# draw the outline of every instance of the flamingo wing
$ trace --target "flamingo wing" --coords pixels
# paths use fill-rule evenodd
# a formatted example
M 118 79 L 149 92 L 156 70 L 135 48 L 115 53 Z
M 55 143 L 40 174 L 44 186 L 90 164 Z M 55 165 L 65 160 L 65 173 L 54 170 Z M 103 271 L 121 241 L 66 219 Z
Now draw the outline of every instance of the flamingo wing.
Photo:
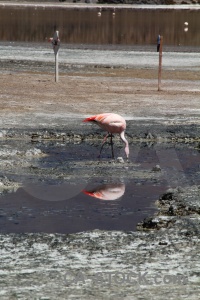
M 89 117 L 83 120 L 83 122 L 97 122 L 100 127 L 104 130 L 111 133 L 119 133 L 126 129 L 126 122 L 124 119 L 124 118 L 117 114 L 111 113 L 102 113 L 104 114 L 100 114 L 93 116 Z

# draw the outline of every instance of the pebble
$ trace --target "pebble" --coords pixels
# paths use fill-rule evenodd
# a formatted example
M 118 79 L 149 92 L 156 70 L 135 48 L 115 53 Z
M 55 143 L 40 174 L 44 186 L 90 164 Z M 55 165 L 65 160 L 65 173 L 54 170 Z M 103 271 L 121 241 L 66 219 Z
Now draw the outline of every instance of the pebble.
M 161 171 L 161 169 L 160 165 L 155 165 L 157 166 L 153 167 L 152 171 L 159 172 L 157 171 Z
M 118 157 L 117 160 L 117 162 L 122 163 L 124 163 L 124 159 L 122 157 Z
M 35 156 L 40 155 L 42 154 L 42 151 L 39 149 L 34 148 L 34 149 L 27 150 L 25 154 L 27 156 L 34 156 L 37 155 Z

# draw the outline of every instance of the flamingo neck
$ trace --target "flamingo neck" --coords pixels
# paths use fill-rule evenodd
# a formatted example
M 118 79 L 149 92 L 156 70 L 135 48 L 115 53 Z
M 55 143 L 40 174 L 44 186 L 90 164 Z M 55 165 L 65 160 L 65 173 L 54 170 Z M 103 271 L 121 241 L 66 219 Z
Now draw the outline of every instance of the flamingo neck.
M 124 131 L 122 131 L 120 135 L 120 136 L 122 140 L 125 144 L 125 152 L 128 159 L 129 156 L 129 144 L 126 138 L 125 137 Z

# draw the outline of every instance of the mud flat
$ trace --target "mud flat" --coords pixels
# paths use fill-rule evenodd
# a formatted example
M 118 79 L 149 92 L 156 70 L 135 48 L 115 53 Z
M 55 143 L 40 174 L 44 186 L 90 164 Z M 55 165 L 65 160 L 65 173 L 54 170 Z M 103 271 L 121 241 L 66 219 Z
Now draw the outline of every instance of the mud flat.
M 199 107 L 199 99 L 200 95 L 198 75 L 200 71 L 173 71 L 167 70 L 163 71 L 163 78 L 162 89 L 159 93 L 157 89 L 156 70 L 144 69 L 105 68 L 101 67 L 96 68 L 84 67 L 79 68 L 71 66 L 66 75 L 61 75 L 59 83 L 55 84 L 53 75 L 24 71 L 23 73 L 7 72 L 0 74 L 1 82 L 1 127 L 0 138 L 9 138 L 48 139 L 75 140 L 95 139 L 102 132 L 98 128 L 82 123 L 82 119 L 86 116 L 104 111 L 114 111 L 124 116 L 127 120 L 127 134 L 130 140 L 138 140 L 142 139 L 179 141 L 190 142 L 198 141 L 200 136 Z
M 199 295 L 199 252 L 200 248 L 199 239 L 200 235 L 199 202 L 200 186 L 191 186 L 190 188 L 169 190 L 158 199 L 158 204 L 160 211 L 158 215 L 139 224 L 139 232 L 105 231 L 97 230 L 68 235 L 37 233 L 39 234 L 1 234 L 0 242 L 1 256 L 1 272 L 0 276 L 1 292 L 1 299 L 35 298 L 40 299 L 72 299 L 76 298 L 87 299 L 109 299 L 113 297 L 124 299 L 158 299 L 164 296 L 173 299 L 183 299 L 187 297 L 197 300 Z
M 109 299 L 113 297 L 120 299 L 153 299 L 159 299 L 164 296 L 173 299 L 184 299 L 189 296 L 191 300 L 199 298 L 199 219 L 193 205 L 199 209 L 199 188 L 192 187 L 186 191 L 171 191 L 167 194 L 175 201 L 170 204 L 176 212 L 176 196 L 187 199 L 181 203 L 190 210 L 189 215 L 183 217 L 167 216 L 160 216 L 154 219 L 154 224 L 168 221 L 168 226 L 157 228 L 149 226 L 148 231 L 130 232 L 110 231 L 101 231 L 97 230 L 72 235 L 46 234 L 7 234 L 1 235 L 0 243 L 1 255 L 1 299 L 35 298 L 40 299 L 72 299 L 76 298 L 87 299 Z M 164 195 L 162 201 L 168 196 Z
M 157 184 L 162 174 L 162 168 L 141 170 L 139 164 L 135 162 L 133 153 L 129 162 L 113 161 L 107 158 L 100 162 L 92 155 L 97 153 L 103 133 L 97 128 L 81 122 L 85 116 L 105 111 L 113 111 L 123 115 L 127 120 L 127 133 L 132 152 L 136 151 L 139 142 L 151 147 L 167 149 L 171 147 L 186 147 L 192 151 L 194 163 L 198 165 L 200 132 L 199 113 L 199 71 L 167 70 L 163 73 L 162 91 L 157 91 L 157 71 L 153 69 L 119 68 L 71 67 L 61 74 L 59 83 L 55 84 L 51 66 L 42 66 L 38 70 L 34 62 L 35 69 L 27 71 L 27 64 L 22 73 L 18 68 L 9 69 L 4 65 L 0 78 L 1 82 L 0 125 L 1 158 L 0 201 L 7 195 L 9 188 L 12 192 L 19 187 L 25 177 L 32 183 L 42 180 L 60 183 L 68 179 L 77 181 L 81 177 L 83 183 L 92 178 L 101 177 L 111 179 L 119 177 L 128 182 L 135 178 L 139 180 L 152 181 Z M 0 295 L 1 299 L 112 299 L 159 299 L 163 298 L 178 299 L 198 299 L 200 293 L 199 270 L 200 252 L 199 237 L 199 171 L 197 167 L 189 181 L 181 178 L 180 173 L 171 173 L 169 182 L 173 189 L 169 189 L 155 201 L 157 208 L 156 213 L 138 224 L 138 231 L 111 231 L 99 230 L 87 231 L 74 234 L 20 233 L 1 233 L 0 238 L 1 260 L 0 283 L 1 288 Z M 56 143 L 58 148 L 66 147 L 67 159 L 50 161 L 51 167 L 46 168 L 47 162 Z M 123 147 L 117 137 L 115 143 L 116 151 L 123 157 Z M 6 216 L 6 208 L 1 207 L 0 220 L 2 226 Z M 177 177 L 182 187 L 175 186 Z

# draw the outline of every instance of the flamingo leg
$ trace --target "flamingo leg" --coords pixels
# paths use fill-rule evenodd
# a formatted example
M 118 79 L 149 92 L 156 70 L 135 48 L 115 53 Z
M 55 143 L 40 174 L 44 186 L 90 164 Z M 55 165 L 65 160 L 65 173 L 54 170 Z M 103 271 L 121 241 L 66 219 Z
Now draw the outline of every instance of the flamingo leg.
M 104 137 L 103 142 L 101 147 L 100 152 L 98 157 L 100 158 L 103 147 L 109 135 L 109 133 L 106 133 L 108 134 Z
M 111 147 L 112 155 L 112 159 L 114 159 L 114 153 L 113 144 L 114 144 L 112 139 L 113 135 L 111 133 Z

